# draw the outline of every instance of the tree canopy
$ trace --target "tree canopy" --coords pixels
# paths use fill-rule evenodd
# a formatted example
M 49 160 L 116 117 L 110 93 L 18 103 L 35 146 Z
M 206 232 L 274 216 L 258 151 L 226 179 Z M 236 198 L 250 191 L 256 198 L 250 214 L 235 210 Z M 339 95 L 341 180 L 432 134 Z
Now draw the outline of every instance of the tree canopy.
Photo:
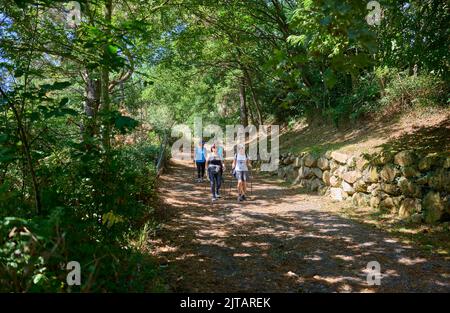
M 438 90 L 421 98 L 426 101 L 448 106 L 450 26 L 449 2 L 444 0 L 379 1 L 383 14 L 379 25 L 369 25 L 365 16 L 370 13 L 364 0 L 225 0 L 211 1 L 189 0 L 101 0 L 72 2 L 56 0 L 0 0 L 0 216 L 3 233 L 12 224 L 36 231 L 42 244 L 30 251 L 28 241 L 16 241 L 23 249 L 23 261 L 11 257 L 14 249 L 0 252 L 0 257 L 10 263 L 0 274 L 13 278 L 7 283 L 0 278 L 0 290 L 55 290 L 59 288 L 55 275 L 56 265 L 66 257 L 64 239 L 73 253 L 78 252 L 85 259 L 93 258 L 92 274 L 97 270 L 95 260 L 111 253 L 118 256 L 103 272 L 116 271 L 126 238 L 132 226 L 146 224 L 154 203 L 155 165 L 164 135 L 177 123 L 192 123 L 197 115 L 219 124 L 261 124 L 273 122 L 285 124 L 302 117 L 310 121 L 321 119 L 339 124 L 378 110 L 385 94 L 395 98 L 397 89 L 387 87 L 396 80 L 407 81 L 423 95 L 422 88 Z M 106 291 L 112 287 L 100 279 L 89 288 Z M 28 257 L 37 259 L 30 271 L 26 266 Z M 42 261 L 40 249 L 54 252 Z M 72 236 L 63 238 L 60 227 Z M 110 242 L 101 247 L 96 247 L 96 242 Z M 407 80 L 420 74 L 422 80 Z M 0 239 L 0 245 L 6 245 L 7 239 Z M 13 273 L 18 267 L 21 271 L 19 276 Z M 125 279 L 117 273 L 116 280 Z

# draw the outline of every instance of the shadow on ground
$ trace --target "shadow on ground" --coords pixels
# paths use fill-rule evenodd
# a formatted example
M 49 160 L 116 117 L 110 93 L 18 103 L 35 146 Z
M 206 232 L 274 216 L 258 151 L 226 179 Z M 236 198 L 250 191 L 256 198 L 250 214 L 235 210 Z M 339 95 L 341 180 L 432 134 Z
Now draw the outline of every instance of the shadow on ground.
M 380 146 L 384 151 L 397 152 L 404 150 L 413 150 L 419 154 L 435 153 L 450 152 L 450 119 L 446 119 L 436 125 L 416 128 L 413 132 L 403 134 L 391 140 Z
M 225 198 L 216 204 L 211 203 L 206 183 L 200 184 L 194 183 L 191 171 L 186 164 L 178 163 L 172 166 L 170 172 L 163 176 L 160 191 L 163 203 L 157 212 L 164 227 L 150 242 L 150 249 L 164 267 L 171 290 L 175 292 L 413 292 L 450 291 L 450 263 L 440 256 L 429 255 L 378 230 L 323 211 L 322 207 L 324 199 L 295 188 L 286 188 L 266 177 L 256 177 L 253 184 L 253 194 L 250 201 L 241 204 L 235 203 L 234 194 L 229 196 L 223 191 Z M 380 263 L 383 276 L 380 286 L 370 286 L 367 282 L 367 263 L 374 260 Z

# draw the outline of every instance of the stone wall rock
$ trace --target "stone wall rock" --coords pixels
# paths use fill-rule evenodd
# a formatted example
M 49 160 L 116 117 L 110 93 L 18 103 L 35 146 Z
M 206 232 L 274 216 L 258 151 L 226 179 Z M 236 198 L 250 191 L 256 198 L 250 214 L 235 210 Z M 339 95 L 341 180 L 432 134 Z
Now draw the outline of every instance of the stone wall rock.
M 331 158 L 337 162 L 341 164 L 346 164 L 346 163 L 348 159 L 348 155 L 338 152 L 334 151 L 331 154 Z
M 343 179 L 344 174 L 347 172 L 347 167 L 345 166 L 339 166 L 334 172 L 333 174 L 341 179 Z
M 342 201 L 346 198 L 344 194 L 344 191 L 340 188 L 336 188 L 332 187 L 331 189 L 330 187 L 330 195 L 332 199 L 338 201 Z
M 436 222 L 440 220 L 444 212 L 444 202 L 443 202 L 439 192 L 429 191 L 423 200 L 423 205 L 425 221 L 430 224 L 436 223 Z
M 395 208 L 395 206 L 394 201 L 392 197 L 387 197 L 381 201 L 380 206 L 381 209 L 390 209 Z
M 401 171 L 403 176 L 407 178 L 411 178 L 420 177 L 421 173 L 415 168 L 417 167 L 411 166 L 405 166 L 407 167 L 402 167 Z
M 400 194 L 400 190 L 398 186 L 394 184 L 385 183 L 381 183 L 381 190 L 382 190 L 386 193 L 390 195 L 396 196 Z
M 387 164 L 386 164 L 380 172 L 380 176 L 383 181 L 386 182 L 393 182 L 396 177 L 398 176 L 399 172 L 393 165 Z
M 323 185 L 322 181 L 320 179 L 316 178 L 315 178 L 311 180 L 309 184 L 309 187 L 311 191 L 318 191 Z
M 355 191 L 351 184 L 350 184 L 345 181 L 342 182 L 342 187 L 343 191 L 347 193 L 347 194 L 351 196 L 352 195 L 356 192 Z
M 391 153 L 384 151 L 375 156 L 375 157 L 372 162 L 375 165 L 384 165 L 391 162 L 393 159 L 393 157 Z
M 404 177 L 401 177 L 398 182 L 398 186 L 403 194 L 406 196 L 412 196 L 410 197 L 420 198 L 422 193 L 421 188 L 420 186 L 415 184 L 410 180 Z
M 305 166 L 302 166 L 298 171 L 298 177 L 301 179 L 309 178 L 312 177 L 313 174 L 310 168 Z
M 320 179 L 322 179 L 323 175 L 323 171 L 319 168 L 312 168 L 312 171 L 315 176 Z
M 299 156 L 295 158 L 294 163 L 293 163 L 295 168 L 299 168 L 299 167 L 303 166 L 303 158 Z
M 416 213 L 420 213 L 422 209 L 421 200 L 422 199 L 406 198 L 402 203 L 399 210 L 399 217 L 402 218 L 408 218 L 412 216 L 412 215 Z
M 362 174 L 358 171 L 351 171 L 344 173 L 342 179 L 343 177 L 343 180 L 350 184 L 353 184 L 362 177 Z
M 430 154 L 423 156 L 417 155 L 415 151 L 405 150 L 395 153 L 383 152 L 370 155 L 358 156 L 348 155 L 337 151 L 327 152 L 321 156 L 310 153 L 293 154 L 289 153 L 280 156 L 282 165 L 276 174 L 286 180 L 304 187 L 319 194 L 328 196 L 337 201 L 351 200 L 355 206 L 368 206 L 388 210 L 405 220 L 418 223 L 422 221 L 429 223 L 435 223 L 450 217 L 450 157 L 446 155 Z
M 317 157 L 310 153 L 306 155 L 303 160 L 305 165 L 305 166 L 310 167 L 315 167 L 317 164 Z
M 430 154 L 423 158 L 422 158 L 418 164 L 418 169 L 423 172 L 426 171 L 430 170 L 432 166 L 437 165 L 438 159 L 438 155 L 436 154 Z
M 329 161 L 330 168 L 330 172 L 333 173 L 340 167 L 339 163 L 333 160 Z
M 361 172 L 369 165 L 369 161 L 363 157 L 361 157 L 357 159 L 356 164 L 356 169 L 360 171 Z
M 355 190 L 355 191 L 359 192 L 363 192 L 363 193 L 367 192 L 367 188 L 368 188 L 367 184 L 361 179 L 360 179 L 354 183 L 353 186 Z
M 369 166 L 363 173 L 363 178 L 364 182 L 369 183 L 374 183 L 378 182 L 379 178 L 379 175 L 376 167 L 374 166 Z
M 450 171 L 442 168 L 430 173 L 428 176 L 428 185 L 433 189 L 440 191 L 445 191 L 450 192 Z
M 330 179 L 330 186 L 335 187 L 340 187 L 342 181 L 339 177 L 335 176 L 332 176 Z
M 331 175 L 330 171 L 324 171 L 322 177 L 322 179 L 326 186 L 330 186 L 330 183 Z
M 370 199 L 370 207 L 374 208 L 378 208 L 380 206 L 381 200 L 379 197 L 373 196 Z
M 324 157 L 320 157 L 317 162 L 317 166 L 322 170 L 326 170 L 330 169 L 329 161 L 328 159 Z
M 401 166 L 407 166 L 411 165 L 415 163 L 416 158 L 413 152 L 408 150 L 404 150 L 396 154 L 394 158 L 394 163 Z
M 349 168 L 354 169 L 356 166 L 356 162 L 357 158 L 354 156 L 350 156 L 352 157 L 349 157 L 346 163 L 346 164 Z
M 352 202 L 355 206 L 362 207 L 366 207 L 370 205 L 370 196 L 364 193 L 358 192 L 352 195 Z

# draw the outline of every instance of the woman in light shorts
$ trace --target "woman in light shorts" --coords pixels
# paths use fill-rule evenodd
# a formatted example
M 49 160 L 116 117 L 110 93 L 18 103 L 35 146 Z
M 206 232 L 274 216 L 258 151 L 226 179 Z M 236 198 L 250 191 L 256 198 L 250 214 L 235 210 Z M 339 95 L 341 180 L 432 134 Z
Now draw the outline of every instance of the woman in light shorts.
M 246 200 L 247 182 L 249 177 L 248 176 L 249 166 L 250 168 L 249 160 L 245 152 L 245 146 L 241 144 L 237 146 L 237 152 L 235 155 L 232 166 L 235 176 L 238 181 L 237 187 L 239 196 L 238 197 L 238 201 L 242 201 Z

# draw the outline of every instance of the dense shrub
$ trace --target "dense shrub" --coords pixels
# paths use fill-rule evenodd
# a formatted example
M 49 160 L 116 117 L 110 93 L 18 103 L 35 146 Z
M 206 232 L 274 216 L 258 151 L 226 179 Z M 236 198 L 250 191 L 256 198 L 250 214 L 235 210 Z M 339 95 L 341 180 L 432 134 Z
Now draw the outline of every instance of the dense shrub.
M 0 291 L 141 291 L 158 288 L 157 268 L 147 256 L 141 254 L 130 242 L 142 235 L 140 231 L 151 220 L 155 198 L 155 175 L 154 162 L 157 152 L 157 147 L 146 145 L 123 147 L 112 151 L 107 159 L 98 151 L 64 150 L 45 159 L 39 167 L 40 175 L 47 178 L 43 191 L 45 202 L 45 213 L 42 217 L 29 214 L 10 216 L 12 210 L 2 210 L 0 222 Z M 81 287 L 72 288 L 66 285 L 66 264 L 71 261 L 76 261 L 81 264 L 83 281 Z M 8 191 L 4 190 L 0 197 L 7 197 Z
M 353 87 L 347 90 L 335 90 L 335 97 L 330 106 L 323 111 L 323 114 L 326 118 L 332 120 L 337 126 L 341 121 L 354 120 L 367 115 L 383 111 L 394 113 L 418 107 L 430 107 L 448 104 L 449 90 L 445 82 L 436 76 L 428 73 L 417 75 L 410 75 L 405 72 L 400 72 L 394 69 L 384 68 L 380 68 L 375 71 L 360 77 Z
M 380 86 L 374 74 L 368 73 L 357 81 L 353 89 L 336 97 L 334 101 L 334 105 L 324 111 L 324 115 L 336 124 L 340 121 L 349 119 L 354 120 L 366 114 L 376 111 L 379 106 L 378 101 L 380 94 Z
M 390 79 L 384 91 L 384 95 L 380 101 L 382 106 L 390 106 L 395 107 L 401 110 L 419 106 L 423 107 L 428 106 L 435 106 L 447 104 L 448 90 L 448 86 L 446 86 L 445 82 L 433 74 L 425 73 L 418 75 L 410 75 L 404 72 L 391 72 L 389 79 Z

